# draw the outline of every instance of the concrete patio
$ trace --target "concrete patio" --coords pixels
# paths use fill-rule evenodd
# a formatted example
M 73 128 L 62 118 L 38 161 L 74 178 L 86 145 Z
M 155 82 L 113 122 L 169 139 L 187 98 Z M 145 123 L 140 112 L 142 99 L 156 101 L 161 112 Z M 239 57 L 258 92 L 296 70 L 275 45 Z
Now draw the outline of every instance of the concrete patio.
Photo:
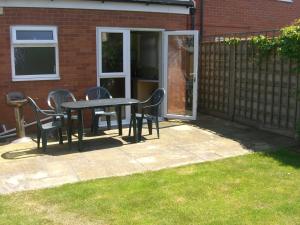
M 50 142 L 46 153 L 37 149 L 35 142 L 12 144 L 4 143 L 0 144 L 0 195 L 18 191 L 37 189 L 56 186 L 64 184 L 92 179 L 133 174 L 190 164 L 216 160 L 247 154 L 253 151 L 262 151 L 295 145 L 295 140 L 254 129 L 216 118 L 204 115 L 200 115 L 197 123 L 184 123 L 176 121 L 161 122 L 161 138 L 157 140 L 155 131 L 151 135 L 146 135 L 144 141 L 140 143 L 133 143 L 125 136 L 129 129 L 124 129 L 124 137 L 119 137 L 116 130 L 107 131 L 96 137 L 84 137 L 84 152 L 77 152 L 75 144 L 72 151 L 68 150 L 68 144 L 60 145 L 55 142 Z M 148 134 L 146 126 L 143 133 Z

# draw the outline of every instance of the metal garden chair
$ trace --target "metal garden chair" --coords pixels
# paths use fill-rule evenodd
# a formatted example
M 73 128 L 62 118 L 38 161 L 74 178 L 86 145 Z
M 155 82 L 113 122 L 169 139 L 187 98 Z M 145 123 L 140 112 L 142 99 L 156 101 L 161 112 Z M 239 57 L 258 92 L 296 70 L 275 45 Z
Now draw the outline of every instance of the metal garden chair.
M 98 129 L 98 122 L 100 117 L 105 116 L 106 118 L 107 125 L 107 129 L 111 129 L 111 117 L 116 115 L 116 112 L 114 111 L 106 111 L 105 108 L 98 108 L 92 110 L 92 116 L 91 133 L 92 131 L 95 135 L 97 133 Z M 112 98 L 111 94 L 109 92 L 106 88 L 100 87 L 91 87 L 93 88 L 89 88 L 86 92 L 86 100 L 104 99 L 108 99 Z
M 36 103 L 32 98 L 28 97 L 27 98 L 29 103 L 35 115 L 36 123 L 37 121 L 37 144 L 39 149 L 40 147 L 40 139 L 42 139 L 42 147 L 43 151 L 46 151 L 48 134 L 52 131 L 54 130 L 58 131 L 59 137 L 59 143 L 63 145 L 62 128 L 62 119 L 60 119 L 64 117 L 64 114 L 56 113 L 52 110 L 43 110 L 38 107 Z M 50 116 L 54 118 L 51 122 L 42 124 L 41 121 L 41 115 L 48 116 Z
M 141 113 L 137 113 L 136 115 L 138 131 L 138 137 L 140 141 L 142 133 L 142 128 L 143 120 L 146 119 L 147 121 L 149 133 L 151 136 L 152 132 L 152 125 L 154 121 L 156 125 L 157 134 L 158 138 L 160 137 L 159 130 L 159 117 L 158 119 L 159 113 L 159 108 L 161 104 L 163 101 L 165 95 L 165 91 L 163 88 L 159 88 L 154 91 L 150 97 L 150 98 L 145 101 L 140 103 L 139 106 Z M 129 137 L 131 134 L 132 122 L 132 118 L 130 119 L 129 132 Z

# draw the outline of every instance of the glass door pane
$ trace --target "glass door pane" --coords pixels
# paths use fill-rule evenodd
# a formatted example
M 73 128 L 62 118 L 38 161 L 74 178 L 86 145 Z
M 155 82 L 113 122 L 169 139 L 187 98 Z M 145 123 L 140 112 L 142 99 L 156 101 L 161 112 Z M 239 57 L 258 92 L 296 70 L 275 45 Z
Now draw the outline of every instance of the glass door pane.
M 109 91 L 113 98 L 130 98 L 130 51 L 129 53 L 130 45 L 130 34 L 129 30 L 122 29 L 108 28 L 98 28 L 97 31 L 98 58 L 98 74 L 97 85 L 105 88 Z M 123 115 L 123 119 L 129 120 L 130 111 L 129 107 L 124 108 L 122 113 Z
M 116 33 L 102 32 L 101 35 L 101 42 L 102 50 L 101 48 L 102 56 L 101 55 L 102 62 L 102 73 L 123 72 L 123 33 Z
M 125 78 L 101 78 L 100 81 L 100 86 L 106 88 L 110 93 L 113 98 L 125 98 L 126 96 L 125 88 L 126 86 L 125 82 Z M 126 114 L 124 106 L 122 109 L 122 118 L 124 119 L 126 118 Z M 112 111 L 115 109 L 111 108 L 110 111 Z
M 198 53 L 197 32 L 192 31 L 180 32 L 167 32 L 166 38 L 167 46 L 166 57 L 167 62 L 165 74 L 166 77 L 165 82 L 167 93 L 166 116 L 168 117 L 192 119 L 196 119 L 197 93 L 197 81 Z

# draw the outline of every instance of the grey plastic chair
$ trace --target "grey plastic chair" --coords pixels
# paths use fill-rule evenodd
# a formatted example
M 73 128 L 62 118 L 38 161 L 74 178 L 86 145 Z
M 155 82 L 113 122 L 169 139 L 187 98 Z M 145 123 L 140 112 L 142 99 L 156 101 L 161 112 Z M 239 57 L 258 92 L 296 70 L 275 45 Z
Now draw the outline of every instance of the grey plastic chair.
M 139 108 L 141 109 L 141 113 L 137 113 L 136 115 L 138 131 L 138 136 L 139 140 L 141 140 L 143 119 L 144 120 L 145 118 L 147 121 L 149 133 L 151 136 L 152 132 L 152 125 L 154 121 L 156 125 L 157 134 L 158 138 L 160 137 L 159 130 L 159 117 L 158 119 L 159 113 L 159 108 L 161 104 L 163 101 L 165 95 L 165 91 L 163 88 L 159 88 L 154 91 L 150 97 L 150 98 L 143 102 L 139 103 Z M 132 118 L 130 119 L 129 132 L 129 137 L 131 134 L 132 122 Z
M 92 110 L 92 116 L 91 133 L 92 131 L 95 135 L 97 133 L 98 129 L 98 122 L 100 117 L 104 116 L 106 117 L 107 125 L 107 129 L 111 129 L 111 117 L 116 115 L 116 112 L 114 111 L 106 111 L 105 108 L 98 108 Z M 93 88 L 89 88 L 86 92 L 86 100 L 105 99 L 113 98 L 109 92 L 106 88 L 102 87 L 91 87 Z
M 35 115 L 35 117 L 37 124 L 37 144 L 39 149 L 40 147 L 40 139 L 42 139 L 42 147 L 43 151 L 46 151 L 47 145 L 47 140 L 49 132 L 54 130 L 58 131 L 59 137 L 59 143 L 63 145 L 62 128 L 62 119 L 56 119 L 59 118 L 63 118 L 64 116 L 63 114 L 55 113 L 55 111 L 51 110 L 43 110 L 38 107 L 36 103 L 32 98 L 28 97 L 27 97 L 29 105 L 30 105 Z M 54 118 L 52 122 L 42 124 L 41 119 L 41 115 L 47 116 L 51 116 Z
M 76 102 L 76 98 L 75 97 L 69 90 L 63 89 L 58 89 L 50 92 L 49 92 L 47 100 L 48 106 L 55 111 L 55 113 L 63 114 L 64 115 L 63 120 L 63 124 L 67 119 L 67 114 L 65 110 L 61 107 L 61 104 L 64 102 Z M 72 127 L 73 121 L 78 119 L 78 116 L 76 115 L 72 115 L 71 125 L 71 129 L 72 131 Z

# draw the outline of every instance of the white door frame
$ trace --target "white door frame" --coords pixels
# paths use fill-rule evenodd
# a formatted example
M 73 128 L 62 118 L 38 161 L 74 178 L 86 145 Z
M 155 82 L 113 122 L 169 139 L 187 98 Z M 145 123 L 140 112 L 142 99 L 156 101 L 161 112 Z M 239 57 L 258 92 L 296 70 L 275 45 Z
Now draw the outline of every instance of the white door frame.
M 97 64 L 97 86 L 100 86 L 100 79 L 111 78 L 124 78 L 125 80 L 125 98 L 130 98 L 131 96 L 131 79 L 130 56 L 130 31 L 131 30 L 127 29 L 108 27 L 97 27 L 96 32 L 96 38 L 97 58 L 96 56 Z M 122 33 L 123 35 L 123 71 L 121 72 L 103 73 L 102 70 L 102 49 L 101 34 L 102 32 L 113 33 Z M 126 116 L 125 120 L 121 121 L 124 123 L 128 123 L 130 118 L 130 107 L 126 106 L 125 114 Z M 117 123 L 113 120 L 112 125 L 114 125 Z
M 166 31 L 164 32 L 163 43 L 163 87 L 165 88 L 166 92 L 166 97 L 164 101 L 163 109 L 163 113 L 164 117 L 169 118 L 188 120 L 196 120 L 197 114 L 197 109 L 198 87 L 198 48 L 199 50 L 198 33 L 200 32 L 193 30 L 182 30 L 180 31 Z M 193 84 L 193 103 L 192 116 L 182 115 L 169 114 L 167 113 L 168 93 L 168 44 L 168 37 L 171 35 L 193 35 L 194 37 L 194 69 L 193 73 L 194 77 Z

